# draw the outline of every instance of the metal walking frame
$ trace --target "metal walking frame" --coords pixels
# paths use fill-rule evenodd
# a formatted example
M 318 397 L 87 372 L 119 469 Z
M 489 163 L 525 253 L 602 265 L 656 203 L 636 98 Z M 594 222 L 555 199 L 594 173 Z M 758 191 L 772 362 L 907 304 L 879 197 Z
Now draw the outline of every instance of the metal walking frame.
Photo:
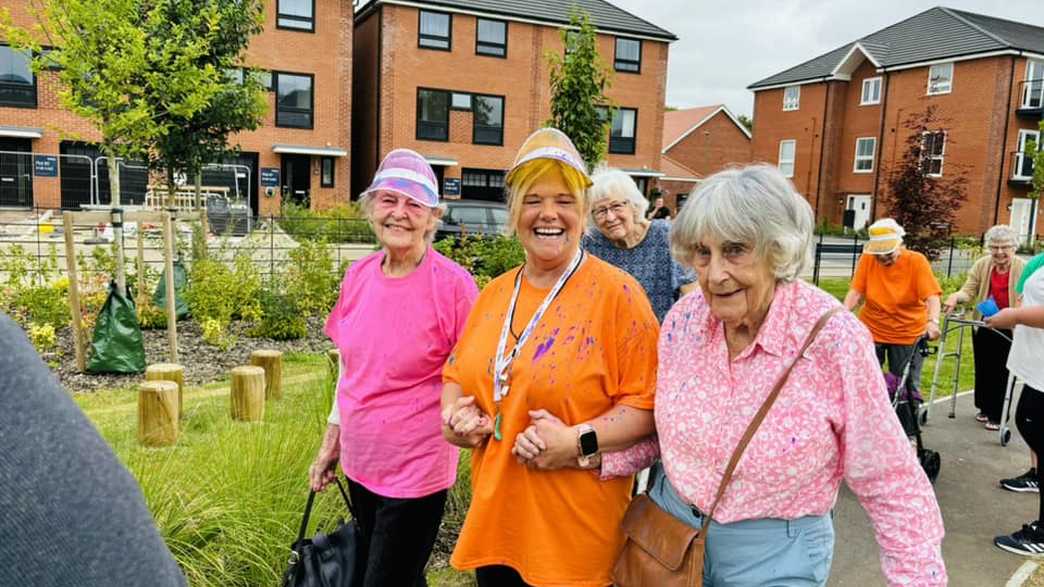
M 948 417 L 953 420 L 956 416 L 956 407 L 965 332 L 969 328 L 987 328 L 1010 342 L 1010 338 L 997 330 L 986 325 L 985 321 L 964 319 L 963 312 L 944 315 L 929 399 L 923 406 L 920 416 L 921 425 L 927 423 L 930 417 L 930 411 L 934 403 L 940 369 L 944 358 L 955 357 L 955 362 Z M 1005 397 L 998 437 L 1001 445 L 1005 447 L 1010 440 L 1011 434 L 1009 424 L 1011 407 L 1015 393 L 1016 383 L 1014 375 L 1010 374 L 1005 392 Z M 957 331 L 957 345 L 954 351 L 946 351 L 946 343 L 952 331 Z

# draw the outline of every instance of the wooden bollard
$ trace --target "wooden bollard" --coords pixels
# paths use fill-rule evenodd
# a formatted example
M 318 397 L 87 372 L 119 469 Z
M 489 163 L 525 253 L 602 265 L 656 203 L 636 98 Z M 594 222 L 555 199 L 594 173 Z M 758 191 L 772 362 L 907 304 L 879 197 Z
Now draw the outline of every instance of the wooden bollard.
M 163 380 L 143 382 L 140 387 L 138 406 L 138 438 L 140 443 L 150 447 L 169 446 L 175 444 L 178 434 L 178 386 L 176 382 Z
M 265 405 L 265 372 L 263 368 L 255 366 L 241 366 L 231 369 L 231 416 L 233 420 L 258 422 L 263 420 Z
M 282 399 L 282 360 L 283 352 L 275 350 L 256 350 L 251 353 L 250 360 L 250 365 L 262 367 L 265 372 L 265 400 L 277 400 Z
M 157 363 L 147 367 L 145 374 L 145 381 L 170 381 L 175 382 L 178 386 L 177 400 L 178 418 L 182 420 L 185 416 L 184 395 L 184 367 L 180 365 L 172 363 Z

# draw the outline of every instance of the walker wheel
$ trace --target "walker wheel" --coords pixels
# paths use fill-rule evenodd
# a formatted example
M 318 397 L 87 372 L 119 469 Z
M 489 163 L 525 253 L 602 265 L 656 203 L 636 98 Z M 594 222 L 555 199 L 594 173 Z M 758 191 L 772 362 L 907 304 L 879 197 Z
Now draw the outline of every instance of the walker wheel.
M 922 410 L 919 417 L 920 423 L 922 426 L 926 424 L 928 420 L 928 413 L 926 410 Z
M 1010 429 L 1005 428 L 1001 433 L 1001 439 L 1000 437 L 1001 446 L 1007 446 L 1011 438 L 1011 433 Z

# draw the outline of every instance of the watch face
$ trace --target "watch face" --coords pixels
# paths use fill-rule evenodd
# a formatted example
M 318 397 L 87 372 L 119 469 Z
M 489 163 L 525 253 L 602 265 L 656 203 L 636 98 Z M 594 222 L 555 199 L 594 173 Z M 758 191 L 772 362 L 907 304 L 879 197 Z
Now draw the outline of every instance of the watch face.
M 583 433 L 580 437 L 580 447 L 582 455 L 589 456 L 596 454 L 598 451 L 598 446 L 597 437 L 595 431 L 591 430 Z

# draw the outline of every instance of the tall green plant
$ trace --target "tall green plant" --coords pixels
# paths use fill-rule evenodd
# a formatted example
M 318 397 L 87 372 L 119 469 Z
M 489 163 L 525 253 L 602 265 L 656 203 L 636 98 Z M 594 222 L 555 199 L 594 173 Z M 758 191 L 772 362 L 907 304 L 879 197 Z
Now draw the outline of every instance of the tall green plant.
M 1033 164 L 1032 188 L 1028 195 L 1034 199 L 1039 199 L 1044 192 L 1044 149 L 1039 149 L 1036 141 L 1029 141 L 1026 147 L 1027 155 L 1032 158 Z M 1040 132 L 1044 134 L 1044 120 L 1039 125 Z
M 545 124 L 561 130 L 570 137 L 587 164 L 592 168 L 604 159 L 607 151 L 608 131 L 611 103 L 604 93 L 611 86 L 611 73 L 598 54 L 596 29 L 591 23 L 588 14 L 579 9 L 573 9 L 570 20 L 570 28 L 560 31 L 565 49 L 564 56 L 549 52 L 546 56 L 550 67 L 551 117 Z

